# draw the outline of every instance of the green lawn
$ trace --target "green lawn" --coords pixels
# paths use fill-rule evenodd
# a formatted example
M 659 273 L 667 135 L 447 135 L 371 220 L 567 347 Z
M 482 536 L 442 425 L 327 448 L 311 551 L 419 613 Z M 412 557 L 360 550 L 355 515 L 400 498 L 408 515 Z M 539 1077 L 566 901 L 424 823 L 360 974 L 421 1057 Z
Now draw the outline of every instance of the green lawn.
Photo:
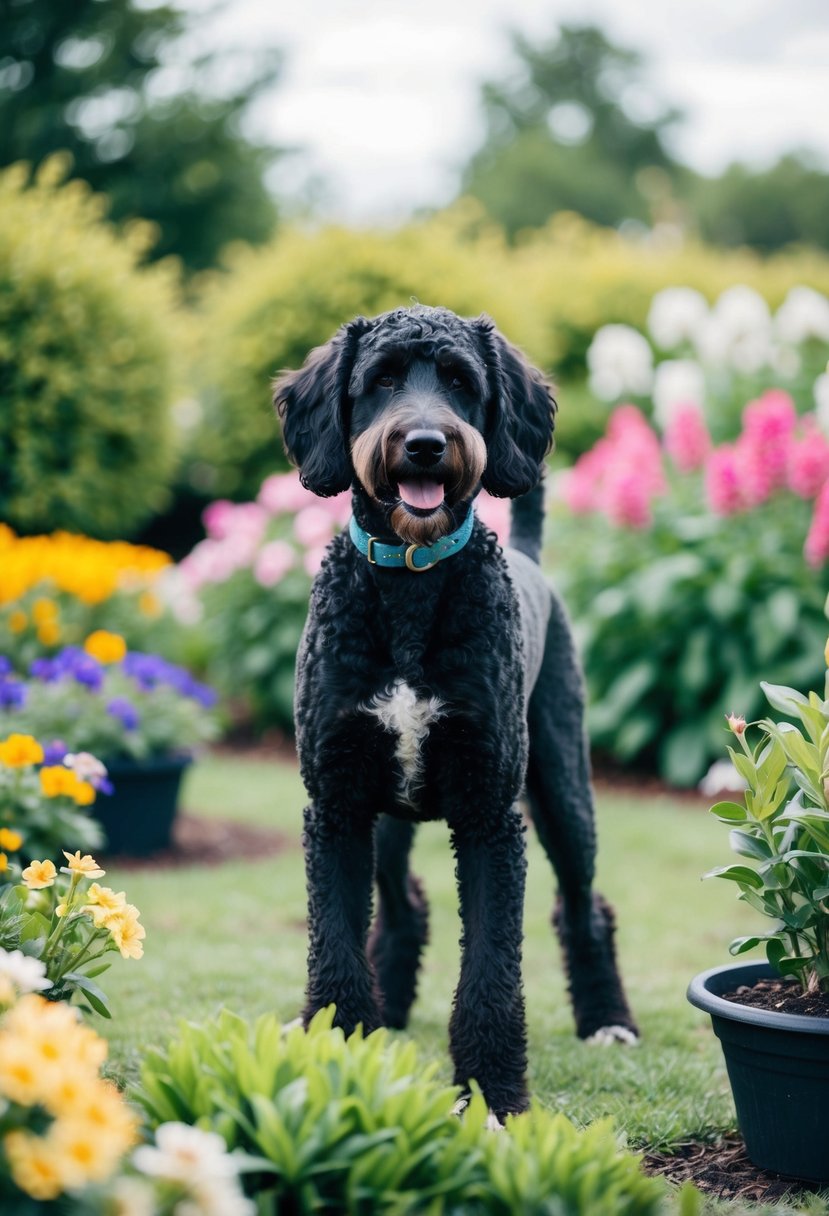
M 728 959 L 727 942 L 756 924 L 756 914 L 737 902 L 731 884 L 699 881 L 701 872 L 728 859 L 727 829 L 707 815 L 704 805 L 665 798 L 636 799 L 628 795 L 603 794 L 599 800 L 599 886 L 617 909 L 622 969 L 644 1039 L 636 1049 L 587 1047 L 575 1038 L 555 940 L 549 923 L 554 884 L 544 855 L 531 834 L 525 929 L 524 971 L 530 1040 L 530 1076 L 533 1093 L 548 1107 L 562 1110 L 579 1124 L 610 1114 L 633 1146 L 666 1147 L 687 1139 L 710 1138 L 735 1123 L 719 1047 L 706 1018 L 687 1004 L 684 993 L 691 975 Z M 183 803 L 192 812 L 279 827 L 293 843 L 279 856 L 206 868 L 109 873 L 107 881 L 140 907 L 147 930 L 146 953 L 141 963 L 117 961 L 104 980 L 115 1015 L 105 1027 L 117 1071 L 132 1076 L 144 1045 L 164 1043 L 179 1019 L 200 1020 L 225 1005 L 248 1017 L 272 1009 L 285 1019 L 295 1018 L 302 1001 L 305 946 L 304 876 L 299 831 L 304 795 L 297 771 L 285 763 L 221 756 L 202 759 L 189 776 Z M 451 854 L 443 825 L 427 825 L 419 831 L 415 868 L 426 880 L 432 911 L 432 934 L 410 1030 L 425 1055 L 442 1060 L 449 1078 L 446 1029 L 458 962 L 459 931 Z

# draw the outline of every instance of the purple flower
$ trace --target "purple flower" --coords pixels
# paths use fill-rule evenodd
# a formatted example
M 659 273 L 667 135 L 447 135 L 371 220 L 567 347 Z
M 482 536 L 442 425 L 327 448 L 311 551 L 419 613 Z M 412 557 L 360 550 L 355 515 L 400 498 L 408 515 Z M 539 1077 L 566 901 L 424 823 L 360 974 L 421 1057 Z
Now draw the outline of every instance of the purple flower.
M 44 747 L 44 754 L 43 765 L 48 766 L 61 765 L 68 750 L 63 740 L 54 740 Z
M 0 709 L 19 709 L 24 705 L 26 697 L 26 689 L 23 683 L 17 680 L 0 678 Z
M 107 704 L 106 709 L 108 714 L 119 721 L 127 732 L 136 729 L 141 718 L 138 711 L 131 701 L 123 697 L 115 697 Z
M 39 658 L 33 661 L 30 666 L 30 672 L 32 676 L 46 683 L 57 682 L 63 673 L 56 659 Z
M 7 675 L 12 671 L 12 665 L 10 660 L 5 655 L 0 655 L 0 677 Z

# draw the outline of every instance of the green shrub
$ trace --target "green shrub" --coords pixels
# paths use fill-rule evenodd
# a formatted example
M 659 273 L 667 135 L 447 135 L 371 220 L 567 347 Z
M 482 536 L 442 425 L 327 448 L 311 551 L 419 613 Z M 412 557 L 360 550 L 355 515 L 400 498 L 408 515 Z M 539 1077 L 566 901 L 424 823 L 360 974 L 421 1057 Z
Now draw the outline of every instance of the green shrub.
M 436 1065 L 422 1066 L 413 1043 L 378 1032 L 364 1040 L 359 1031 L 347 1039 L 332 1027 L 333 1008 L 318 1013 L 308 1030 L 281 1027 L 272 1014 L 259 1018 L 253 1026 L 228 1011 L 201 1027 L 185 1023 L 167 1052 L 149 1051 L 136 1095 L 152 1128 L 168 1120 L 179 1120 L 220 1132 L 230 1148 L 240 1148 L 260 1159 L 260 1173 L 247 1176 L 248 1191 L 258 1194 L 262 1213 L 329 1213 L 449 1216 L 476 1214 L 539 1216 L 649 1216 L 665 1210 L 666 1185 L 641 1173 L 636 1158 L 621 1151 L 607 1122 L 579 1133 L 565 1117 L 534 1108 L 530 1113 L 508 1119 L 505 1133 L 488 1132 L 486 1104 L 477 1092 L 461 1120 L 451 1113 L 459 1091 L 436 1081 Z
M 120 233 L 102 220 L 103 199 L 91 195 L 81 181 L 61 184 L 64 162 L 57 156 L 46 162 L 31 185 L 25 167 L 16 165 L 0 176 L 0 517 L 22 532 L 63 528 L 101 537 L 127 533 L 162 504 L 173 459 L 166 419 L 171 388 L 168 332 L 172 298 L 170 269 L 140 270 L 137 265 L 148 234 L 144 225 Z
M 212 495 L 253 498 L 263 478 L 277 467 L 287 468 L 270 399 L 270 379 L 282 368 L 300 366 L 310 349 L 327 341 L 339 325 L 359 314 L 371 315 L 411 303 L 413 297 L 426 304 L 442 304 L 468 316 L 487 311 L 516 342 L 532 325 L 519 325 L 520 309 L 508 274 L 502 242 L 489 232 L 472 242 L 463 239 L 454 220 L 444 218 L 391 233 L 330 228 L 316 233 L 284 231 L 269 247 L 235 251 L 226 273 L 214 276 L 204 290 L 200 308 L 201 339 L 193 352 L 203 411 L 187 475 L 194 487 Z

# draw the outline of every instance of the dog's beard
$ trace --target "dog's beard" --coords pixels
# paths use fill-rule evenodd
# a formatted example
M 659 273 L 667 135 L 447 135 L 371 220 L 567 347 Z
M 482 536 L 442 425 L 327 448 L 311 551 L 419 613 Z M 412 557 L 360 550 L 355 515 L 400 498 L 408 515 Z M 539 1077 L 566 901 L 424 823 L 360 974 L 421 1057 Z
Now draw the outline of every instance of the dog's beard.
M 405 460 L 401 436 L 405 434 L 410 420 L 403 414 L 396 411 L 386 415 L 353 440 L 352 461 L 360 484 L 370 498 L 386 510 L 391 530 L 408 544 L 429 545 L 453 531 L 456 525 L 452 507 L 474 496 L 486 464 L 486 447 L 482 436 L 475 428 L 451 414 L 433 421 L 445 432 L 447 440 L 446 454 L 433 468 L 415 468 Z M 438 502 L 439 486 L 443 492 Z

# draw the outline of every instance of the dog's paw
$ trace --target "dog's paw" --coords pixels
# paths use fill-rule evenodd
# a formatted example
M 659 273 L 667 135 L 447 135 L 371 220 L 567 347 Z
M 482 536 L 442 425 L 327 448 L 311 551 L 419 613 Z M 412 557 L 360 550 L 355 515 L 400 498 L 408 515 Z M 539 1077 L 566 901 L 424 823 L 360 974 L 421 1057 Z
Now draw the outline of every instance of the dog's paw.
M 461 1095 L 451 1109 L 450 1114 L 459 1117 L 462 1115 L 469 1103 L 469 1099 L 468 1095 Z
M 635 1046 L 640 1042 L 637 1034 L 627 1027 L 620 1025 L 610 1025 L 601 1027 L 585 1039 L 586 1044 L 606 1047 L 617 1043 L 627 1046 Z
M 491 1110 L 489 1110 L 484 1126 L 487 1131 L 499 1131 L 504 1130 L 504 1124 L 500 1122 L 498 1116 Z

